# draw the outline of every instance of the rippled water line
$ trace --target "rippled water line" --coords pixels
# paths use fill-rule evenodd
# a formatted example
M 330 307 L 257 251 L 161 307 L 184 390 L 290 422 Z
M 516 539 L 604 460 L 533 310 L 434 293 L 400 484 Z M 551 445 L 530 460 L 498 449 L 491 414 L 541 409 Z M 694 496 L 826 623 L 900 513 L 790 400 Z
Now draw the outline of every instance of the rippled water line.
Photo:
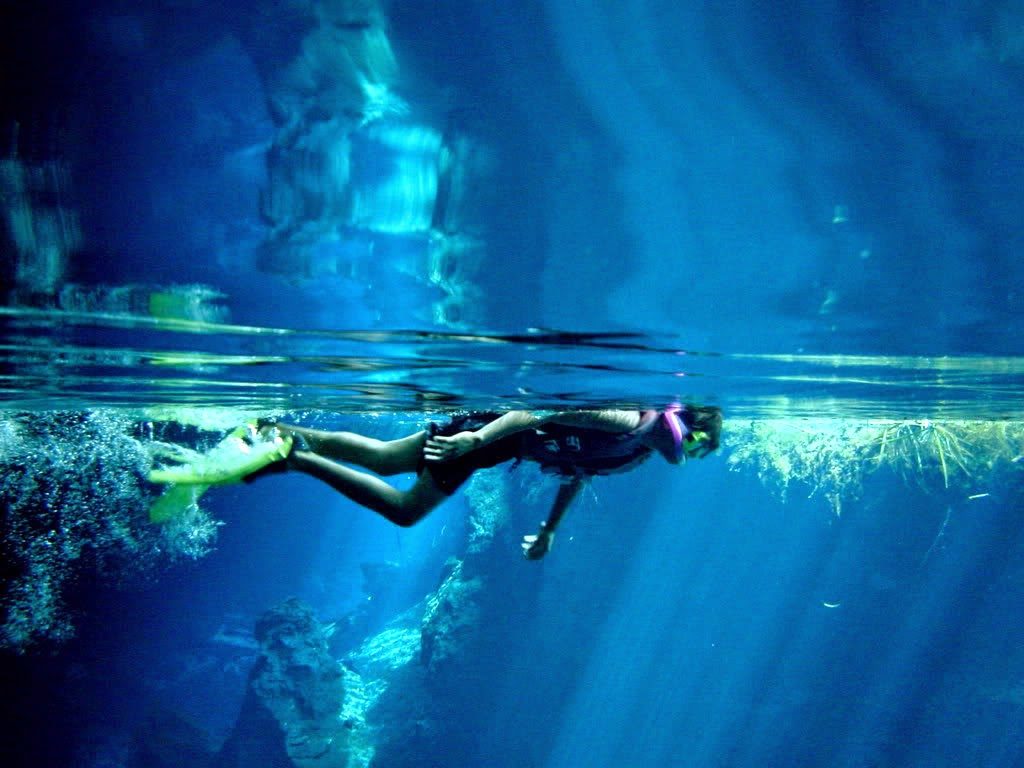
M 416 330 L 297 330 L 142 317 L 0 307 L 0 397 L 5 408 L 45 409 L 57 403 L 80 402 L 82 407 L 133 405 L 149 402 L 223 405 L 225 400 L 244 406 L 378 411 L 422 410 L 442 405 L 449 408 L 586 407 L 615 405 L 657 407 L 678 399 L 722 405 L 734 418 L 827 415 L 875 418 L 1024 418 L 1024 358 L 724 353 L 686 350 L 680 338 L 617 332 L 580 334 L 535 328 L 519 334 L 478 334 Z

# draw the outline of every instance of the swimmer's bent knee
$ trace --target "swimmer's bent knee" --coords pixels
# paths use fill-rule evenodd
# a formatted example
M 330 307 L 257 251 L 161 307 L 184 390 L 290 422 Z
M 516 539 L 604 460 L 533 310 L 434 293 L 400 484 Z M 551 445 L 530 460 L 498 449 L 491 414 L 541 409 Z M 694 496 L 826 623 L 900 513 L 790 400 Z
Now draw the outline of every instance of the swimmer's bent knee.
M 389 511 L 388 517 L 392 522 L 401 527 L 406 528 L 411 528 L 426 517 L 429 513 L 437 505 L 425 505 L 418 500 L 405 498 L 395 505 Z
M 429 511 L 422 511 L 418 510 L 412 511 L 408 511 L 400 509 L 393 512 L 391 516 L 391 521 L 397 525 L 404 528 L 411 528 L 424 519 Z

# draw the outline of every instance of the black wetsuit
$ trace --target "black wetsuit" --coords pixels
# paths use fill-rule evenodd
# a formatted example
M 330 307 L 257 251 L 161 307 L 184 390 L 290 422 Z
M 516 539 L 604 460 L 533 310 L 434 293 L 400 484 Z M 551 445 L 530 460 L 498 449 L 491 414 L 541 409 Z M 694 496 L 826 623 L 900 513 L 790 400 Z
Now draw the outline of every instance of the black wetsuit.
M 641 439 L 657 417 L 657 412 L 650 411 L 643 414 L 640 425 L 630 432 L 614 433 L 575 426 L 549 424 L 515 433 L 478 448 L 450 461 L 438 462 L 421 461 L 421 470 L 429 473 L 439 488 L 447 494 L 453 493 L 475 471 L 512 460 L 527 460 L 539 463 L 544 471 L 566 476 L 584 476 L 610 474 L 629 470 L 651 456 L 652 449 L 642 444 Z M 430 424 L 427 431 L 429 435 L 451 436 L 464 431 L 476 431 L 504 414 L 491 412 L 475 412 L 453 418 L 445 425 Z

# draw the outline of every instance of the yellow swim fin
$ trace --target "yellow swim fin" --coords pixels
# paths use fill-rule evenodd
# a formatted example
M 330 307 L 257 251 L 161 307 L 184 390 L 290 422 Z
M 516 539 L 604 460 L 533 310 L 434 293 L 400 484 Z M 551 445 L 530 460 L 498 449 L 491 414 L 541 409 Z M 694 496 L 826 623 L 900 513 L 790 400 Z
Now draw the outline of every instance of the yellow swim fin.
M 183 515 L 195 506 L 200 498 L 211 486 L 195 485 L 171 485 L 151 506 L 149 510 L 149 522 L 158 524 L 167 522 Z
M 240 482 L 247 476 L 275 462 L 286 459 L 292 448 L 293 438 L 289 436 L 266 438 L 260 435 L 251 424 L 236 429 L 208 452 L 177 465 L 155 468 L 148 473 L 148 481 L 171 486 L 151 506 L 149 516 L 152 523 L 164 522 L 180 515 L 192 507 L 209 487 Z
M 288 456 L 292 446 L 292 437 L 288 436 L 266 439 L 261 437 L 251 427 L 243 426 L 233 431 L 209 452 L 179 465 L 153 469 L 148 476 L 149 481 L 158 484 L 221 485 L 239 482 L 246 476 Z

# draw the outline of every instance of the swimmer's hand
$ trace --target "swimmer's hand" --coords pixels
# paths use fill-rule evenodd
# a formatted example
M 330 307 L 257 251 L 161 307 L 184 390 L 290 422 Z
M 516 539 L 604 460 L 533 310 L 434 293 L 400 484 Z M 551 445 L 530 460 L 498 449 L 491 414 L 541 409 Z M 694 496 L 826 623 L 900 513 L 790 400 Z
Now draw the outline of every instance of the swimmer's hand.
M 531 560 L 538 560 L 544 557 L 550 550 L 553 544 L 555 535 L 554 531 L 548 528 L 546 523 L 542 523 L 537 535 L 528 535 L 524 536 L 522 544 L 523 554 L 526 559 Z
M 435 436 L 427 439 L 423 451 L 425 461 L 445 462 L 460 457 L 479 447 L 482 441 L 479 435 L 472 431 L 464 431 L 451 436 Z

